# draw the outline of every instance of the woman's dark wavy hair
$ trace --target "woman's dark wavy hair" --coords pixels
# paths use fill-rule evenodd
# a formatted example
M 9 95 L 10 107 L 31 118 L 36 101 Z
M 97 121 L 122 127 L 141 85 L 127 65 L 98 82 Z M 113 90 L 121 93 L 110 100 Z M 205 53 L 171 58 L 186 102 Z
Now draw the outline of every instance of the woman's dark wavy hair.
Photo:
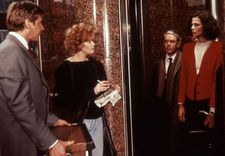
M 205 38 L 209 40 L 213 40 L 217 38 L 220 34 L 220 32 L 217 21 L 216 20 L 208 11 L 198 11 L 192 15 L 188 22 L 188 35 L 190 35 L 191 37 L 192 33 L 191 29 L 192 23 L 192 18 L 197 17 L 200 19 L 203 26 L 203 34 Z

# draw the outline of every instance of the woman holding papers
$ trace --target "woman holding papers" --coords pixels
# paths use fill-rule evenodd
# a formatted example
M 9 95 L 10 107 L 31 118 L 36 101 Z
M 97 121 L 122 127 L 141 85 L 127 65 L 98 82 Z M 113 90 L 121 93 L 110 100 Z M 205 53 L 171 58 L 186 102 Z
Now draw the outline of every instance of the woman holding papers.
M 76 123 L 84 122 L 87 127 L 95 145 L 95 149 L 91 152 L 93 156 L 103 156 L 104 138 L 103 140 L 104 132 L 103 130 L 105 125 L 103 115 L 104 112 L 103 107 L 98 107 L 94 102 L 95 99 L 109 89 L 111 86 L 110 82 L 107 79 L 105 70 L 103 64 L 92 57 L 90 55 L 94 54 L 94 50 L 95 44 L 93 41 L 95 37 L 96 32 L 96 28 L 91 25 L 83 23 L 79 23 L 74 25 L 66 30 L 64 44 L 68 57 L 62 64 L 58 66 L 55 72 L 55 102 L 53 106 L 53 110 L 57 113 L 58 116 L 71 122 L 78 122 Z M 120 89 L 117 85 L 117 89 L 120 90 Z

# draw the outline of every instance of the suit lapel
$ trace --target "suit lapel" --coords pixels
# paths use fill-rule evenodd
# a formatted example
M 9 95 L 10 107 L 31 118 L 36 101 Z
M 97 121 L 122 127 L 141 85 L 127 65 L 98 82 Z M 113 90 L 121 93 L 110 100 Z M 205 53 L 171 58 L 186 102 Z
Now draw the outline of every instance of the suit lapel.
M 45 78 L 44 78 L 39 66 L 37 63 L 37 62 L 29 52 L 19 40 L 13 36 L 9 34 L 7 36 L 8 40 L 9 39 L 16 43 L 18 46 L 19 47 L 21 48 L 25 55 L 29 58 L 40 74 L 41 79 L 44 85 L 48 88 L 47 82 L 46 82 Z
M 157 77 L 158 78 L 158 82 L 157 87 L 158 85 L 157 90 L 157 96 L 160 97 L 162 96 L 165 83 L 165 79 L 166 75 L 165 70 L 165 58 L 161 59 L 158 65 L 158 71 L 159 69 Z
M 15 42 L 22 50 L 24 53 L 32 62 L 38 69 L 39 70 L 40 70 L 39 66 L 36 61 L 31 55 L 29 52 L 19 40 L 18 42 L 18 39 L 13 36 L 9 34 L 9 38 Z
M 179 52 L 177 52 L 177 56 L 176 60 L 177 58 L 174 70 L 174 75 L 176 75 L 176 74 L 179 69 L 181 65 L 181 53 Z

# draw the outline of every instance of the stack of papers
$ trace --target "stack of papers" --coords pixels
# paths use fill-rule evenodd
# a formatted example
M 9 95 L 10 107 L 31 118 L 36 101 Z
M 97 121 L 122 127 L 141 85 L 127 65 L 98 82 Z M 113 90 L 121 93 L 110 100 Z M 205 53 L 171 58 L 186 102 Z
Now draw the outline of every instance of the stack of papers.
M 113 89 L 115 88 L 111 88 L 108 90 L 100 96 L 94 101 L 95 103 L 98 107 L 102 107 L 106 105 L 107 103 L 111 102 L 112 106 L 114 106 L 117 102 L 120 98 L 121 100 L 121 96 L 118 91 L 119 90 Z

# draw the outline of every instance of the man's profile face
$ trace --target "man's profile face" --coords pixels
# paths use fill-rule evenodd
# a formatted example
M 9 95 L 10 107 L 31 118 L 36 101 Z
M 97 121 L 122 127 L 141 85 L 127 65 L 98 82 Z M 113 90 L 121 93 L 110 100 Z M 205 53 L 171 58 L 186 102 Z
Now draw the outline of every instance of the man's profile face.
M 29 22 L 29 27 L 30 31 L 29 35 L 29 39 L 33 41 L 37 41 L 42 31 L 44 31 L 44 27 L 42 23 L 43 19 L 40 15 L 35 22 Z
M 164 48 L 165 52 L 169 55 L 173 55 L 179 47 L 178 43 L 177 38 L 175 35 L 171 34 L 165 34 L 164 37 Z

